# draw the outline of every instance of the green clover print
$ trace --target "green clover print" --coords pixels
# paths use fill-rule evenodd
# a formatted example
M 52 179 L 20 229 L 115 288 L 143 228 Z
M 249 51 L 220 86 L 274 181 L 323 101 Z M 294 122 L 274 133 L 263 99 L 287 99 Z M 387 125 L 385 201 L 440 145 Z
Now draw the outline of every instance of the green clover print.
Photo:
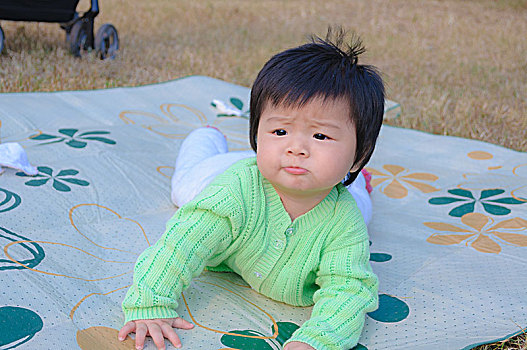
M 21 197 L 17 194 L 8 190 L 1 188 L 0 189 L 0 213 L 9 211 L 19 206 L 21 202 Z
M 43 320 L 37 313 L 29 309 L 16 306 L 1 306 L 0 309 L 0 331 L 0 349 L 13 349 L 31 340 L 36 334 L 42 330 L 43 326 Z
M 478 198 L 475 197 L 476 191 L 473 192 L 465 189 L 456 188 L 448 190 L 448 193 L 454 196 L 435 197 L 430 199 L 429 203 L 433 205 L 445 205 L 455 203 L 460 205 L 455 206 L 449 213 L 450 216 L 457 217 L 461 217 L 466 214 L 474 212 L 477 203 L 479 203 L 487 213 L 494 215 L 507 215 L 512 211 L 504 205 L 516 205 L 523 204 L 526 202 L 510 197 L 495 198 L 504 193 L 505 189 L 485 189 L 481 191 Z
M 62 192 L 70 192 L 72 188 L 63 182 L 71 184 L 82 186 L 89 186 L 89 182 L 79 179 L 74 178 L 71 176 L 75 176 L 80 172 L 73 169 L 65 169 L 60 171 L 57 175 L 53 175 L 53 169 L 46 166 L 39 166 L 37 168 L 39 172 L 38 174 L 34 176 L 27 175 L 21 171 L 16 173 L 17 176 L 39 178 L 37 179 L 33 179 L 26 182 L 25 181 L 25 185 L 35 187 L 45 185 L 49 180 L 53 180 L 52 185 L 55 190 Z
M 4 270 L 22 270 L 28 268 L 33 268 L 41 263 L 45 256 L 44 249 L 38 244 L 32 241 L 31 239 L 18 234 L 3 227 L 0 227 L 0 243 L 2 246 L 6 246 L 4 240 L 10 243 L 22 240 L 29 241 L 29 242 L 18 244 L 18 249 L 25 249 L 25 259 L 19 261 L 22 265 L 15 263 L 10 259 L 0 258 L 0 271 Z
M 86 141 L 96 141 L 111 145 L 115 145 L 117 143 L 115 141 L 105 137 L 99 136 L 97 135 L 106 135 L 111 132 L 105 131 L 90 131 L 81 133 L 77 135 L 78 129 L 59 129 L 58 132 L 63 135 L 58 136 L 47 134 L 42 134 L 31 137 L 32 140 L 43 141 L 50 141 L 41 143 L 41 145 L 45 145 L 55 143 L 59 143 L 64 141 L 69 146 L 75 148 L 82 148 L 86 147 L 87 143 Z

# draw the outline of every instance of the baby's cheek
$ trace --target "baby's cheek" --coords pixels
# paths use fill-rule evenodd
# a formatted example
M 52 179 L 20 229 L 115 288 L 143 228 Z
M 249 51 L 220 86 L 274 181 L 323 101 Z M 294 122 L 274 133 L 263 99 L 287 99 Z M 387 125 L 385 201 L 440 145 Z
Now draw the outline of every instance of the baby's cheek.
M 336 163 L 338 164 L 333 163 L 332 166 L 328 165 L 324 168 L 328 171 L 327 177 L 332 179 L 335 185 L 342 181 L 346 176 L 348 173 L 350 169 L 347 163 L 341 162 L 343 163 Z
M 263 152 L 257 152 L 257 164 L 258 168 L 263 175 L 265 172 L 266 174 L 269 163 L 268 155 Z

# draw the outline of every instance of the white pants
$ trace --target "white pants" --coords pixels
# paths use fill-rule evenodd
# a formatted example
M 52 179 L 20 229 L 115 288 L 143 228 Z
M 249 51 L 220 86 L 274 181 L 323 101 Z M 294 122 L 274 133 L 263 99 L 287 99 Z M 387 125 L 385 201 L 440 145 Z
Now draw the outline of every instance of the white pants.
M 221 132 L 213 128 L 200 128 L 191 132 L 183 142 L 176 160 L 175 171 L 171 180 L 172 188 L 171 196 L 173 203 L 180 207 L 191 200 L 207 186 L 217 176 L 239 160 L 255 156 L 255 152 L 251 150 L 247 151 L 228 152 L 227 141 Z M 366 180 L 361 172 L 354 182 L 347 187 L 354 198 L 367 224 L 370 222 L 372 214 L 372 204 L 370 196 L 366 189 Z

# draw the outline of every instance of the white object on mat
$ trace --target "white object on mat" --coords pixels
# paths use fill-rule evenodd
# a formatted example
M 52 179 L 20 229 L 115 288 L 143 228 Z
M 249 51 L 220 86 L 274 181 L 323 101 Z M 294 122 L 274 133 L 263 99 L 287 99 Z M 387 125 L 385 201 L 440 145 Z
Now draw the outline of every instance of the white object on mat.
M 35 175 L 39 172 L 36 168 L 29 163 L 25 150 L 17 143 L 4 143 L 0 145 L 0 174 L 6 170 L 1 167 L 8 167 L 20 170 L 29 175 Z
M 226 105 L 226 103 L 222 101 L 217 99 L 212 99 L 212 104 L 220 113 L 231 116 L 243 116 L 243 112 L 239 110 L 237 110 Z
M 171 181 L 172 185 L 171 196 L 173 202 L 179 207 L 190 201 L 206 187 L 215 177 L 223 172 L 236 162 L 242 159 L 256 156 L 255 152 L 251 150 L 247 151 L 229 152 L 225 136 L 215 128 L 206 127 L 197 129 L 191 132 L 183 142 L 176 161 L 175 170 Z M 357 179 L 347 187 L 354 198 L 367 224 L 371 221 L 372 214 L 372 203 L 369 194 L 366 189 L 366 182 L 363 174 L 359 173 Z

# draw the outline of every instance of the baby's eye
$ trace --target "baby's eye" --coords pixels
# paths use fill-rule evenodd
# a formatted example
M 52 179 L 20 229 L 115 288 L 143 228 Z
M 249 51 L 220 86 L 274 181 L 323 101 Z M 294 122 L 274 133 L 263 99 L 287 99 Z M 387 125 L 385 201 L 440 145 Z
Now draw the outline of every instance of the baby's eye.
M 278 136 L 284 136 L 288 133 L 283 129 L 276 129 L 278 130 L 274 130 L 273 133 L 274 134 Z
M 330 139 L 329 137 L 323 134 L 319 133 L 316 134 L 315 133 L 313 137 L 318 140 L 325 140 Z

